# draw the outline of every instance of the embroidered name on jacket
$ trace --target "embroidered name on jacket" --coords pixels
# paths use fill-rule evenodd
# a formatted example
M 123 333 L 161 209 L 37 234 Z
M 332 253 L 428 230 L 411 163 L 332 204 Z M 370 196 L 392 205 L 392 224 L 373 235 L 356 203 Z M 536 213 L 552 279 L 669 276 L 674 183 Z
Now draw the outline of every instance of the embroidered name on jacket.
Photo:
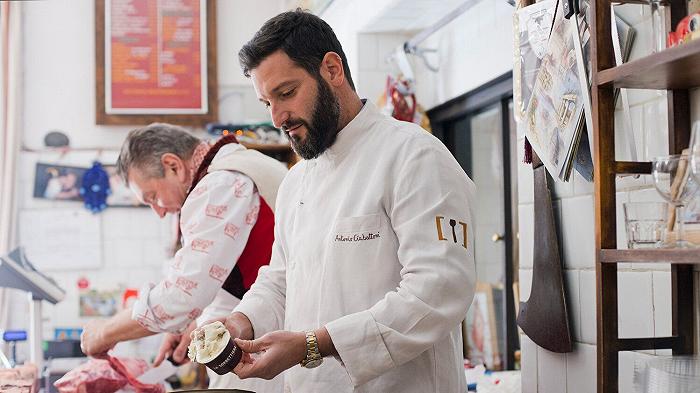
M 375 233 L 371 233 L 358 234 L 346 235 L 336 234 L 335 239 L 336 242 L 355 242 L 366 241 L 376 239 L 381 237 L 379 232 Z

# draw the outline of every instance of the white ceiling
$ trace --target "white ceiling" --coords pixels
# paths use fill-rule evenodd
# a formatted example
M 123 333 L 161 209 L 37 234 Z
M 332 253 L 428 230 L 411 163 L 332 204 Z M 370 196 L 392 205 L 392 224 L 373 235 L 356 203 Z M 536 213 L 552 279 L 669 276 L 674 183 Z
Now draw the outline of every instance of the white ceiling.
M 368 23 L 363 31 L 370 32 L 410 32 L 424 29 L 431 26 L 463 4 L 467 0 L 392 0 L 379 15 Z

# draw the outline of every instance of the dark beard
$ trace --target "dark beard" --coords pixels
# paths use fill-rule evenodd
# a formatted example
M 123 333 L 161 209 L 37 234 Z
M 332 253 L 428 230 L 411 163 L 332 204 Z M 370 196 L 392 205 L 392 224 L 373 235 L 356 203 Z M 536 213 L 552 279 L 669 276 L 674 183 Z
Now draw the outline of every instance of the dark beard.
M 340 108 L 338 100 L 333 93 L 325 80 L 317 79 L 317 88 L 318 92 L 310 124 L 306 121 L 302 119 L 289 120 L 281 127 L 291 141 L 292 146 L 298 155 L 307 160 L 316 158 L 334 143 L 338 133 L 338 125 L 340 112 Z M 287 130 L 299 124 L 305 125 L 307 131 L 304 140 L 297 136 L 290 136 Z

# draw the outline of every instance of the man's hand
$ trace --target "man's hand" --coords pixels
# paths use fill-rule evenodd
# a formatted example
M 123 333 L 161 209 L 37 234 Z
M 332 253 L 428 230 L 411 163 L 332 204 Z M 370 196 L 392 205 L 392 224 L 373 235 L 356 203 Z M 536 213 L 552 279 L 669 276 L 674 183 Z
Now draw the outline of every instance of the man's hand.
M 306 340 L 304 332 L 275 331 L 267 334 L 256 340 L 243 340 L 236 338 L 235 343 L 243 351 L 243 356 L 240 363 L 234 368 L 234 372 L 242 379 L 254 377 L 270 380 L 282 372 L 298 364 L 306 358 Z M 250 355 L 254 353 L 260 353 L 255 358 Z
M 119 342 L 136 339 L 156 334 L 143 327 L 137 322 L 131 319 L 131 309 L 126 309 L 121 311 L 114 316 L 106 320 L 94 320 L 87 323 L 84 327 L 81 336 L 81 349 L 86 355 L 95 357 L 106 354 L 111 349 Z
M 222 321 L 230 333 L 232 338 L 239 338 L 245 340 L 252 340 L 254 336 L 253 328 L 251 322 L 245 314 L 238 312 L 234 312 L 231 314 Z
M 109 324 L 109 320 L 92 320 L 83 327 L 83 331 L 81 335 L 81 349 L 85 355 L 95 357 L 105 355 L 109 350 L 113 348 L 116 343 L 111 342 L 105 337 L 107 336 L 105 331 Z
M 172 356 L 173 360 L 178 364 L 182 364 L 188 362 L 189 360 L 187 356 L 188 347 L 191 341 L 191 333 L 196 327 L 196 322 L 192 321 L 186 330 L 181 334 L 176 334 L 166 333 L 156 358 L 153 364 L 153 368 L 159 366 L 164 360 L 170 356 Z

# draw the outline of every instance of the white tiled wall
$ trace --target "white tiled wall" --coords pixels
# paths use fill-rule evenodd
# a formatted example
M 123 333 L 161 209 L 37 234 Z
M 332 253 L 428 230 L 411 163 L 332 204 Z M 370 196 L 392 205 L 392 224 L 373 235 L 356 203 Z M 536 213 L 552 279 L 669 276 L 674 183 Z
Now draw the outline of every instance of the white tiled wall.
M 519 251 L 519 260 L 521 269 L 532 269 L 533 265 L 534 232 L 534 229 L 532 224 L 534 219 L 534 204 L 530 203 L 521 203 L 518 207 L 518 215 L 519 237 L 520 244 Z
M 536 393 L 538 390 L 538 354 L 537 345 L 532 342 L 526 334 L 520 334 L 521 351 L 522 355 L 521 360 L 521 371 L 523 376 L 528 376 L 528 378 L 522 378 L 522 393 Z
M 652 274 L 653 298 L 654 332 L 655 336 L 667 337 L 672 335 L 672 315 L 671 310 L 672 304 L 670 295 L 671 291 L 671 273 L 664 271 L 654 271 Z
M 596 390 L 595 384 L 596 378 L 596 347 L 593 345 L 578 343 L 574 345 L 574 352 L 566 354 L 566 392 L 571 393 L 594 393 Z
M 595 257 L 594 229 L 593 204 L 593 195 L 587 195 L 561 199 L 561 213 L 562 221 L 561 225 L 563 234 L 562 243 L 564 267 L 568 269 L 578 269 L 594 267 Z
M 628 338 L 633 337 L 650 337 L 654 335 L 653 309 L 652 276 L 651 272 L 641 271 L 643 272 L 618 272 L 618 313 L 619 333 L 620 337 Z
M 529 340 L 521 340 L 523 365 L 522 369 L 523 391 L 555 392 L 595 392 L 596 362 L 596 304 L 595 247 L 593 205 L 593 187 L 575 174 L 572 183 L 557 183 L 554 187 L 554 204 L 559 210 L 563 263 L 572 334 L 575 341 L 574 352 L 566 355 L 553 354 L 537 346 Z M 619 334 L 623 337 L 667 336 L 671 333 L 670 265 L 646 264 L 620 264 L 618 270 Z M 668 154 L 666 92 L 628 90 L 631 108 L 631 114 L 639 160 L 650 160 L 656 156 Z M 520 240 L 520 272 L 521 298 L 527 298 L 528 293 L 521 289 L 528 288 L 532 277 L 532 256 L 532 174 L 529 166 L 519 163 L 518 171 Z M 622 206 L 624 202 L 661 201 L 649 176 L 631 177 L 617 179 L 617 212 L 618 247 L 627 248 Z M 643 6 L 625 5 L 616 8 L 621 16 L 637 29 L 638 35 L 632 53 L 633 59 L 650 53 L 649 16 Z M 621 353 L 620 392 L 633 392 L 634 360 L 646 355 L 642 353 Z M 622 107 L 618 104 L 616 111 L 616 144 L 617 160 L 630 160 L 622 117 Z M 700 96 L 697 90 L 691 94 L 692 119 L 700 119 Z M 525 361 L 537 361 L 537 367 L 526 365 Z M 643 351 L 651 354 L 655 351 Z
M 581 303 L 580 298 L 580 270 L 564 270 L 564 280 L 567 309 L 571 323 L 571 333 L 574 340 L 581 341 L 581 312 L 580 307 Z
M 579 308 L 580 312 L 580 322 L 581 338 L 580 342 L 590 344 L 596 344 L 596 278 L 594 269 L 580 270 L 579 296 L 580 302 Z
M 440 70 L 437 74 L 429 70 L 420 61 L 417 65 L 418 77 L 425 82 L 418 86 L 418 92 L 427 107 L 434 106 L 474 89 L 482 84 L 511 70 L 513 61 L 512 50 L 513 45 L 512 22 L 513 8 L 505 1 L 489 1 L 476 2 L 473 8 L 458 17 L 426 40 L 421 46 L 427 48 L 437 48 L 440 54 L 436 63 L 440 65 Z
M 567 369 L 566 354 L 556 353 L 551 352 L 537 346 L 537 358 L 538 362 L 537 369 L 538 393 L 560 393 L 566 391 L 567 381 Z
M 378 33 L 363 33 L 358 35 L 357 46 L 359 53 L 359 68 L 357 73 L 352 75 L 359 95 L 363 98 L 367 98 L 376 103 L 379 97 L 385 90 L 387 75 L 391 74 L 396 75 L 399 71 L 397 65 L 390 60 L 390 56 L 396 48 L 411 38 L 411 35 L 402 34 Z M 409 61 L 413 64 L 413 59 L 409 57 Z

